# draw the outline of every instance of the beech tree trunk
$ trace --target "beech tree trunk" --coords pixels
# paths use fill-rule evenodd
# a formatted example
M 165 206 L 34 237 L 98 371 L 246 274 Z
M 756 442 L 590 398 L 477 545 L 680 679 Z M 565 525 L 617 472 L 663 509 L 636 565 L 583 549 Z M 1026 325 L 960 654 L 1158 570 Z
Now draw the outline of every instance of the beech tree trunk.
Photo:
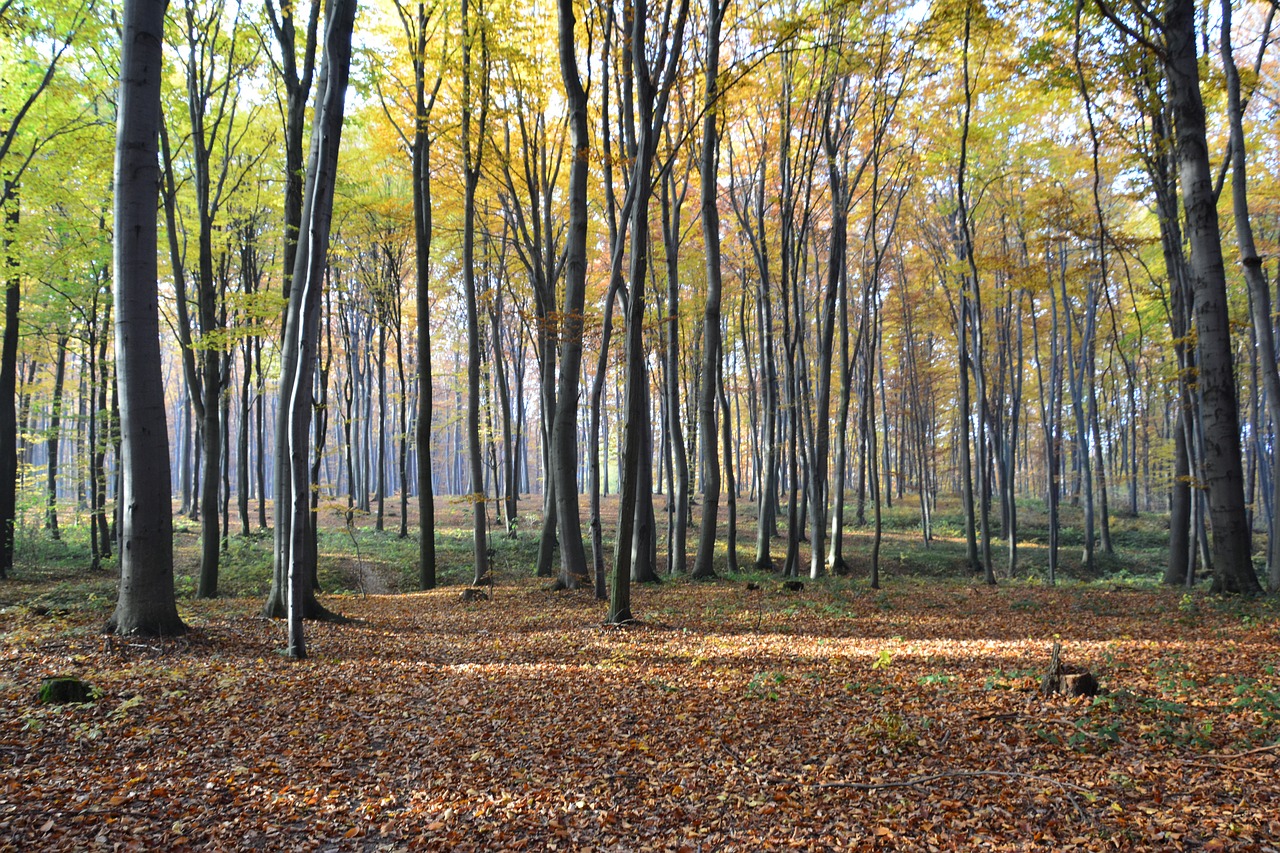
M 561 583 L 570 586 L 587 582 L 588 571 L 582 537 L 577 477 L 578 406 L 583 342 L 588 218 L 587 189 L 590 148 L 587 95 L 582 85 L 575 52 L 575 22 L 572 0 L 558 0 L 558 37 L 560 67 L 568 104 L 571 150 L 569 194 L 569 219 L 565 253 L 565 289 L 560 351 L 560 370 L 552 437 L 552 477 L 554 485 L 561 556 Z
M 124 5 L 115 171 L 114 245 L 116 342 L 121 419 L 122 523 L 119 599 L 106 630 L 119 634 L 174 635 L 187 630 L 178 613 L 174 593 L 170 464 L 159 334 L 157 248 L 158 144 L 165 0 L 127 0 Z
M 281 356 L 280 407 L 277 434 L 276 535 L 276 568 L 266 608 L 267 615 L 288 617 L 288 655 L 299 658 L 307 656 L 301 620 L 329 614 L 315 601 L 311 566 L 307 565 L 310 476 L 308 458 L 314 372 L 317 353 L 322 285 L 326 266 L 335 179 L 351 53 L 351 42 L 356 0 L 333 0 L 325 23 L 324 50 L 319 79 L 303 209 Z
M 705 457 L 702 482 L 702 513 L 699 543 L 692 575 L 695 579 L 715 578 L 714 557 L 721 485 L 720 464 L 716 438 L 716 402 L 723 390 L 721 324 L 722 282 L 720 228 L 718 201 L 719 127 L 719 86 L 718 75 L 721 28 L 730 0 L 708 0 L 708 19 L 706 41 L 704 114 L 700 174 L 701 183 L 700 206 L 705 249 L 706 295 L 703 316 L 703 343 L 700 393 L 698 402 L 699 426 Z M 685 505 L 683 511 L 687 519 L 687 499 L 682 495 Z M 726 441 L 725 458 L 729 462 L 729 447 Z
M 21 298 L 21 281 L 18 271 L 18 262 L 13 250 L 14 234 L 19 223 L 19 203 L 17 185 L 6 179 L 0 201 L 6 233 L 3 242 L 6 270 L 5 297 L 5 322 L 2 342 L 0 346 L 0 579 L 7 578 L 13 568 L 18 470 L 17 374 L 17 354 Z
M 1256 594 L 1262 590 L 1251 561 L 1251 539 L 1245 506 L 1239 418 L 1220 231 L 1209 165 L 1204 108 L 1200 90 L 1195 38 L 1195 0 L 1168 0 L 1164 13 L 1165 71 L 1175 130 L 1175 152 L 1183 195 L 1187 239 L 1190 247 L 1188 269 L 1192 289 L 1198 364 L 1197 393 L 1204 452 L 1203 469 L 1212 533 L 1212 553 L 1215 590 L 1226 593 Z

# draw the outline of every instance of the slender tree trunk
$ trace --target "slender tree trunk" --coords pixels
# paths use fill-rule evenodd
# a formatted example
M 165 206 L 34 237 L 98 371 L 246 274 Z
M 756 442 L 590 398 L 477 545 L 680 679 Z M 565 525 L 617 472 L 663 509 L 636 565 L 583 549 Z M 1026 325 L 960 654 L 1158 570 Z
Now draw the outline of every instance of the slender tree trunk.
M 705 87 L 705 109 L 700 167 L 701 190 L 700 205 L 704 240 L 707 289 L 703 315 L 702 381 L 699 399 L 699 426 L 706 458 L 702 485 L 702 521 L 693 577 L 699 579 L 715 577 L 713 562 L 721 485 L 720 464 L 715 437 L 715 408 L 717 395 L 723 394 L 721 323 L 722 283 L 720 229 L 718 200 L 719 130 L 719 86 L 718 75 L 721 28 L 730 0 L 708 0 L 708 26 L 704 75 Z M 726 441 L 725 461 L 730 462 L 729 447 Z M 684 477 L 688 479 L 686 462 Z
M 46 479 L 47 487 L 47 506 L 45 526 L 53 540 L 60 540 L 61 536 L 59 525 L 58 504 L 59 455 L 62 429 L 61 424 L 69 334 L 59 331 L 56 342 L 57 350 L 47 443 L 48 463 Z
M 3 243 L 6 270 L 5 297 L 5 322 L 0 354 L 0 579 L 7 578 L 13 569 L 18 471 L 18 426 L 16 410 L 16 383 L 21 295 L 21 285 L 13 235 L 19 223 L 19 203 L 17 185 L 6 179 L 0 203 L 6 231 Z
M 462 50 L 462 96 L 463 100 L 462 139 L 464 166 L 464 196 L 462 270 L 467 329 L 467 384 L 468 392 L 466 416 L 472 519 L 474 570 L 473 584 L 492 583 L 489 562 L 483 464 L 480 428 L 480 350 L 475 258 L 476 192 L 481 172 L 480 168 L 488 100 L 488 50 L 483 28 L 472 29 L 469 21 L 471 5 L 470 0 L 462 0 L 463 45 Z M 481 55 L 480 110 L 478 121 L 474 121 L 472 100 L 473 72 L 472 62 L 473 38 L 478 40 Z
M 276 534 L 276 567 L 265 610 L 268 616 L 286 616 L 288 627 L 287 654 L 297 658 L 306 656 L 302 619 L 332 615 L 315 601 L 311 567 L 307 565 L 310 476 L 307 462 L 314 373 L 318 340 L 321 291 L 326 265 L 336 167 L 350 59 L 350 45 L 356 5 L 354 0 L 334 0 L 326 18 L 321 76 L 317 87 L 316 108 L 296 258 L 288 304 L 281 367 L 279 423 L 277 431 Z
M 559 381 L 552 434 L 553 448 L 553 468 L 561 557 L 561 581 L 569 587 L 587 580 L 586 556 L 583 546 L 576 474 L 579 394 L 584 324 L 588 214 L 587 189 L 590 148 L 587 95 L 582 85 L 575 52 L 575 21 L 572 0 L 558 0 L 560 72 L 567 97 L 572 149 L 569 191 L 569 219 L 565 259 L 565 286 Z
M 418 116 L 413 144 L 414 216 L 417 328 L 418 402 L 415 442 L 418 488 L 419 534 L 419 589 L 432 590 L 436 584 L 435 525 L 432 431 L 433 403 L 433 381 L 431 351 L 430 308 L 430 252 L 432 236 L 432 221 L 430 155 L 430 140 L 425 121 L 425 102 L 423 77 L 418 71 L 415 87 Z M 423 6 L 420 2 L 418 9 L 419 33 L 425 33 Z

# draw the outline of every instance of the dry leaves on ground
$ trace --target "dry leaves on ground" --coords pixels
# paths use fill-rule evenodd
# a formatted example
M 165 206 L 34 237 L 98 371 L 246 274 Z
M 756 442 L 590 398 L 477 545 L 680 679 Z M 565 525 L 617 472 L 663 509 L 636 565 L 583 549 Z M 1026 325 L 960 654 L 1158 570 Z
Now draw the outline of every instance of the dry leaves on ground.
M 879 594 L 834 581 L 793 593 L 734 584 L 677 582 L 635 590 L 636 626 L 603 628 L 603 607 L 581 593 L 549 594 L 530 581 L 498 588 L 490 602 L 461 603 L 456 588 L 403 596 L 340 597 L 328 600 L 354 624 L 309 626 L 311 659 L 295 663 L 279 656 L 283 626 L 257 618 L 255 601 L 189 602 L 182 607 L 193 632 L 179 641 L 102 641 L 92 614 L 39 614 L 17 605 L 0 614 L 0 846 L 6 849 L 639 850 L 879 849 L 932 850 L 1280 849 L 1280 693 L 1276 619 L 1264 603 L 1244 615 L 1230 603 L 1188 612 L 1175 592 L 905 585 Z M 1041 698 L 1036 688 L 1055 636 L 1063 642 L 1064 660 L 1091 668 L 1107 692 L 1094 699 Z M 63 673 L 82 676 L 103 692 L 92 705 L 45 706 L 34 701 L 41 678 Z

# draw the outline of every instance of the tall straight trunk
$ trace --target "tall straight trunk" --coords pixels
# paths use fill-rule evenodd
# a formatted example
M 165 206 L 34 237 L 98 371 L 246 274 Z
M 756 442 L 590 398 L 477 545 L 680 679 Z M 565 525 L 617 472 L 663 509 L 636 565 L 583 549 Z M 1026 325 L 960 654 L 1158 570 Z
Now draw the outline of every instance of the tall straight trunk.
M 241 536 L 247 538 L 250 534 L 250 515 L 249 511 L 250 491 L 250 447 L 249 438 L 251 422 L 252 400 L 252 339 L 246 339 L 243 344 L 239 414 L 237 428 L 237 506 L 241 529 Z
M 386 357 L 387 352 L 386 329 L 386 322 L 384 317 L 379 323 L 377 364 L 376 368 L 378 388 L 376 464 L 377 469 L 376 480 L 376 512 L 375 529 L 380 532 L 385 529 L 385 511 L 387 456 L 386 427 L 387 412 Z
M 262 343 L 261 338 L 255 338 L 254 343 L 255 377 L 255 390 L 256 396 L 254 441 L 256 449 L 254 457 L 258 507 L 258 523 L 260 531 L 267 529 L 267 502 L 265 430 L 266 408 L 265 379 L 261 355 Z
M 414 216 L 417 329 L 417 402 L 415 443 L 418 489 L 419 535 L 419 589 L 432 590 L 436 584 L 435 523 L 432 430 L 433 406 L 433 379 L 431 353 L 430 307 L 430 251 L 432 235 L 432 219 L 429 135 L 425 123 L 425 107 L 424 88 L 421 72 L 417 72 L 415 95 L 418 116 L 413 144 Z M 419 33 L 424 30 L 423 3 L 418 5 Z
M 0 201 L 6 232 L 3 243 L 6 269 L 5 298 L 5 324 L 0 353 L 0 578 L 7 578 L 13 568 L 18 470 L 18 426 L 16 408 L 17 354 L 21 297 L 21 285 L 13 235 L 19 223 L 19 202 L 17 185 L 6 179 Z
M 1062 378 L 1056 289 L 1053 279 L 1053 269 L 1049 266 L 1047 291 L 1050 298 L 1049 351 L 1050 363 L 1046 380 L 1039 336 L 1039 323 L 1033 305 L 1031 318 L 1037 382 L 1039 393 L 1039 408 L 1044 444 L 1046 476 L 1046 498 L 1049 532 L 1048 581 L 1051 586 L 1057 583 L 1060 527 L 1059 514 L 1061 391 Z
M 88 377 L 82 398 L 86 405 L 82 417 L 86 425 L 86 441 L 83 454 L 86 465 L 86 484 L 89 518 L 89 535 L 91 555 L 90 571 L 97 572 L 101 567 L 101 554 L 98 534 L 99 470 L 97 466 L 100 418 L 98 414 L 99 359 L 97 338 L 106 333 L 97 328 L 96 323 L 91 323 L 91 328 L 87 331 L 85 360 Z M 92 301 L 96 310 L 96 296 Z
M 1194 392 L 1191 381 L 1195 368 L 1195 351 L 1189 344 L 1191 319 L 1189 278 L 1178 211 L 1177 183 L 1173 170 L 1172 145 L 1163 103 L 1153 85 L 1148 98 L 1152 105 L 1149 121 L 1157 155 L 1149 159 L 1149 175 L 1153 184 L 1160 231 L 1162 252 L 1169 281 L 1170 329 L 1179 377 L 1175 401 L 1174 436 L 1174 474 L 1170 495 L 1170 549 L 1163 582 L 1170 585 L 1182 585 L 1193 575 L 1192 494 L 1192 449 Z
M 824 509 L 830 498 L 827 487 L 829 465 L 831 385 L 835 321 L 841 288 L 847 239 L 848 197 L 848 177 L 844 172 L 839 149 L 843 147 L 843 132 L 832 124 L 831 106 L 836 95 L 834 82 L 824 96 L 826 100 L 826 116 L 822 130 L 824 151 L 828 168 L 831 222 L 828 263 L 819 319 L 817 363 L 819 364 L 811 481 L 811 499 L 812 505 L 810 531 L 811 544 L 810 577 L 816 579 L 824 572 L 826 520 Z M 842 503 L 843 495 L 836 499 Z
M 92 457 L 92 464 L 95 470 L 96 486 L 96 507 L 94 517 L 95 524 L 91 524 L 91 534 L 96 531 L 99 553 L 105 558 L 112 555 L 112 539 L 106 506 L 108 493 L 106 462 L 106 451 L 112 436 L 111 411 L 109 405 L 111 380 L 107 354 L 111 338 L 105 332 L 99 335 L 99 346 L 97 358 L 98 370 L 97 401 L 94 414 L 98 419 L 98 434 Z M 104 329 L 110 325 L 110 320 L 103 323 Z M 109 314 L 111 306 L 104 306 Z
M 316 106 L 296 261 L 292 274 L 281 359 L 280 400 L 277 445 L 275 568 L 271 590 L 263 611 L 269 616 L 286 616 L 288 627 L 287 654 L 298 659 L 307 655 L 301 620 L 331 615 L 315 600 L 311 567 L 306 564 L 310 538 L 308 529 L 310 480 L 307 459 L 311 421 L 313 380 L 318 342 L 321 289 L 326 266 L 336 170 L 350 60 L 352 33 L 356 3 L 352 0 L 333 0 L 326 18 L 321 76 L 317 86 Z
M 701 579 L 715 576 L 713 561 L 721 486 L 720 465 L 715 437 L 715 407 L 717 396 L 723 393 L 721 322 L 722 284 L 720 228 L 718 199 L 719 129 L 719 87 L 718 74 L 721 29 L 730 0 L 708 0 L 708 26 L 704 75 L 705 109 L 700 167 L 700 208 L 704 240 L 707 289 L 703 315 L 702 381 L 698 404 L 699 426 L 706 458 L 702 494 L 702 521 L 693 577 Z M 726 441 L 725 456 L 726 464 L 731 459 Z
M 1273 332 L 1270 292 L 1260 256 L 1256 247 L 1250 215 L 1247 187 L 1247 167 L 1243 121 L 1244 106 L 1239 72 L 1234 60 L 1231 39 L 1232 6 L 1229 0 L 1222 0 L 1221 51 L 1227 86 L 1231 147 L 1232 199 L 1237 243 L 1249 295 L 1258 360 L 1271 420 L 1280 429 L 1280 375 Z M 1268 586 L 1273 592 L 1280 587 L 1280 505 L 1280 479 L 1273 478 L 1271 503 L 1270 534 L 1267 553 Z M 1268 34 L 1276 10 L 1273 5 L 1268 12 L 1265 29 Z M 1273 453 L 1280 457 L 1280 452 L 1273 447 Z M 1264 34 L 1262 43 L 1265 48 L 1267 38 Z
M 648 9 L 646 0 L 638 0 L 631 16 L 629 53 L 635 88 L 635 152 L 630 191 L 635 198 L 631 209 L 625 362 L 626 374 L 624 417 L 623 475 L 612 594 L 608 619 L 613 625 L 630 621 L 630 576 L 656 577 L 652 564 L 652 553 L 645 550 L 645 544 L 637 537 L 636 514 L 644 521 L 652 517 L 652 494 L 641 495 L 642 488 L 649 480 L 642 469 L 651 465 L 644 451 L 648 429 L 647 378 L 643 340 L 645 281 L 649 252 L 649 205 L 652 192 L 652 171 L 659 133 L 665 122 L 669 95 L 682 48 L 689 0 L 681 0 L 672 25 L 672 0 L 668 0 L 654 58 L 660 77 L 654 77 L 648 52 L 654 48 L 647 40 Z M 638 528 L 639 537 L 647 537 L 655 531 Z M 633 554 L 643 560 L 633 565 Z
M 1065 335 L 1065 357 L 1068 368 L 1068 384 L 1071 390 L 1075 427 L 1076 448 L 1081 486 L 1080 490 L 1083 512 L 1084 542 L 1081 560 L 1082 567 L 1087 573 L 1095 570 L 1096 527 L 1093 483 L 1092 454 L 1089 444 L 1090 435 L 1086 391 L 1088 368 L 1091 356 L 1096 312 L 1098 307 L 1096 286 L 1091 283 L 1088 289 L 1087 301 L 1081 313 L 1084 325 L 1083 337 L 1078 350 L 1074 344 L 1074 326 L 1067 289 L 1065 258 L 1060 271 L 1060 285 L 1066 330 Z
M 397 406 L 398 426 L 397 434 L 398 438 L 397 469 L 399 484 L 399 511 L 400 517 L 397 536 L 402 539 L 407 538 L 408 501 L 410 490 L 408 459 L 408 410 L 411 403 L 411 396 L 407 387 L 403 346 L 403 330 L 398 322 L 395 331 L 396 367 L 398 387 L 400 398 Z
M 498 462 L 501 473 L 500 482 L 494 485 L 502 489 L 501 517 L 507 537 L 515 538 L 517 531 L 518 498 L 511 395 L 511 388 L 507 355 L 503 341 L 502 317 L 504 313 L 502 284 L 498 283 L 492 290 L 496 293 L 490 314 L 494 377 L 496 381 L 501 425 L 502 457 Z M 497 264 L 504 264 L 505 260 L 499 257 Z
M 115 189 L 114 244 L 116 348 L 121 415 L 122 527 L 119 598 L 106 630 L 123 635 L 175 635 L 186 630 L 178 613 L 174 593 L 171 482 L 159 335 L 156 206 L 158 184 L 158 141 L 165 4 L 162 0 L 126 0 L 124 8 L 114 185 Z
M 193 432 L 191 394 L 184 381 L 182 396 L 179 404 L 180 430 L 180 443 L 177 463 L 179 467 L 178 477 L 181 499 L 180 514 L 187 515 L 193 507 L 193 491 L 192 468 L 195 438 Z
M 493 582 L 489 567 L 482 445 L 480 427 L 480 375 L 481 361 L 475 261 L 476 192 L 481 172 L 481 157 L 488 104 L 489 59 L 486 37 L 482 28 L 471 29 L 471 1 L 462 0 L 462 111 L 462 137 L 464 180 L 462 271 L 467 330 L 466 336 L 468 358 L 466 423 L 473 543 L 474 569 L 473 581 L 476 585 Z M 477 120 L 473 120 L 472 90 L 473 82 L 473 37 L 478 37 L 481 55 L 480 114 Z
M 307 532 L 304 559 L 310 575 L 310 589 L 320 590 L 318 575 L 318 525 L 320 490 L 319 474 L 327 437 L 329 380 L 331 372 L 333 355 L 332 332 L 332 310 L 331 301 L 326 293 L 321 306 L 324 335 L 323 357 L 317 352 L 312 412 L 315 423 L 311 430 L 312 436 L 311 458 L 308 473 L 308 491 L 309 507 L 307 515 Z M 331 270 L 326 270 L 326 277 L 331 276 Z M 320 333 L 317 327 L 317 338 Z
M 45 526 L 53 540 L 61 539 L 58 514 L 58 493 L 59 459 L 61 435 L 61 424 L 69 334 L 59 330 L 56 341 L 56 357 L 54 383 L 52 394 L 47 444 L 48 463 L 46 477 L 47 503 Z
M 1192 288 L 1198 362 L 1197 393 L 1204 452 L 1202 465 L 1212 531 L 1214 587 L 1218 592 L 1252 594 L 1262 591 L 1251 561 L 1251 545 L 1244 497 L 1239 418 L 1220 231 L 1209 166 L 1204 108 L 1200 90 L 1195 38 L 1195 0 L 1168 0 L 1164 10 L 1165 70 L 1175 130 L 1175 153 L 1183 195 L 1187 238 L 1190 248 L 1188 269 Z
M 995 584 L 994 568 L 990 559 L 990 543 L 986 509 L 986 490 L 982 489 L 983 510 L 982 515 L 984 560 L 978 559 L 975 539 L 973 481 L 969 457 L 970 429 L 969 371 L 973 373 L 978 385 L 979 436 L 978 449 L 979 478 L 986 479 L 985 452 L 986 443 L 981 426 L 984 391 L 982 385 L 981 310 L 979 302 L 980 286 L 971 231 L 969 199 L 966 187 L 968 152 L 973 96 L 970 68 L 970 47 L 972 16 L 972 5 L 966 5 L 964 29 L 963 73 L 965 102 L 957 183 L 958 214 L 964 259 L 967 263 L 968 285 L 972 288 L 973 300 L 962 294 L 960 332 L 962 350 L 960 359 L 961 395 L 960 403 L 962 459 L 961 471 L 966 517 L 966 537 L 968 560 L 972 571 L 983 571 L 985 583 Z M 966 339 L 970 333 L 970 322 L 977 333 L 972 355 Z
M 737 506 L 738 490 L 735 472 L 733 464 L 725 464 L 725 489 L 727 512 L 726 546 L 727 550 L 726 569 L 729 574 L 736 574 L 739 570 L 737 547 Z M 736 449 L 730 422 L 730 407 L 723 380 L 719 384 L 720 422 L 725 460 L 731 460 Z
M 670 466 L 668 572 L 685 572 L 688 560 L 687 531 L 689 519 L 689 470 L 680 412 L 679 354 L 680 344 L 679 297 L 680 281 L 679 260 L 681 237 L 681 208 L 688 185 L 687 179 L 681 192 L 676 193 L 674 170 L 668 169 L 661 178 L 662 187 L 661 198 L 663 240 L 665 246 L 667 283 L 666 316 L 667 331 L 663 359 L 664 374 L 662 406 L 666 413 L 663 432 L 667 458 Z M 713 430 L 708 440 L 714 449 L 715 439 Z M 710 346 L 710 338 L 704 335 L 704 347 Z M 711 540 L 708 547 L 714 548 L 714 525 Z M 706 529 L 704 500 L 704 539 Z M 713 504 L 712 519 L 716 515 Z
M 559 381 L 556 396 L 556 410 L 552 433 L 553 449 L 553 468 L 561 558 L 561 581 L 569 585 L 585 582 L 587 575 L 586 555 L 583 545 L 576 474 L 579 392 L 583 343 L 588 219 L 587 192 L 590 147 L 587 94 L 582 85 L 575 50 L 575 21 L 572 0 L 558 0 L 558 45 L 561 76 L 566 92 L 572 150 L 569 187 L 569 217 L 565 251 L 565 283 Z

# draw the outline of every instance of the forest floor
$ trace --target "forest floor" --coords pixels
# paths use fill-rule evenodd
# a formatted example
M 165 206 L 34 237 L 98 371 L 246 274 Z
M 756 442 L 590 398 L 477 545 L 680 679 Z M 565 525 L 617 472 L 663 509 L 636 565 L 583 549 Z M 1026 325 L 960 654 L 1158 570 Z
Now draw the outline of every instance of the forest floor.
M 0 590 L 0 849 L 639 850 L 885 849 L 890 850 L 1280 850 L 1280 605 L 1162 589 L 1148 579 L 1073 580 L 1049 588 L 1039 577 L 1008 579 L 991 588 L 970 579 L 892 575 L 875 591 L 860 577 L 823 579 L 789 593 L 773 575 L 745 574 L 706 583 L 678 579 L 633 589 L 634 626 L 603 628 L 606 607 L 586 591 L 552 593 L 520 567 L 526 551 L 501 546 L 491 600 L 462 603 L 456 567 L 450 585 L 426 593 L 373 594 L 407 587 L 416 545 L 354 529 L 326 541 L 325 603 L 354 621 L 308 626 L 309 659 L 285 659 L 283 625 L 258 617 L 261 598 L 237 587 L 247 558 L 232 546 L 225 565 L 231 598 L 179 601 L 190 632 L 178 640 L 107 639 L 98 632 L 112 606 L 111 580 L 58 564 L 24 565 Z M 1056 639 L 1066 661 L 1096 674 L 1104 692 L 1093 698 L 1042 697 L 1037 689 Z M 35 700 L 42 678 L 78 675 L 100 692 L 90 704 L 42 705 Z M 188 583 L 190 541 L 180 538 L 181 589 Z

